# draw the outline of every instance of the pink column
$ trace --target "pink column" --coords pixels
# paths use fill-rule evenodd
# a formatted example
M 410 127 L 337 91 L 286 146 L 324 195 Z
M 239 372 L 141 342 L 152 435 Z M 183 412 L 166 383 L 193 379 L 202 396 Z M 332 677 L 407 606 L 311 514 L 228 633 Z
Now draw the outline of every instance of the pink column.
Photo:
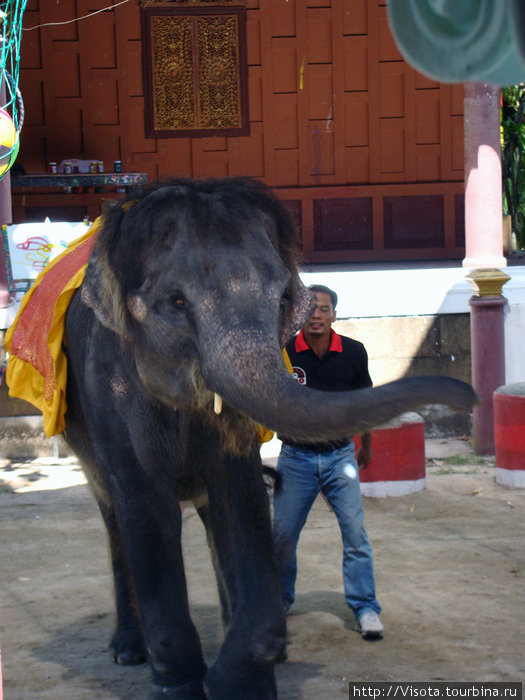
M 0 182 L 0 225 L 12 223 L 11 190 L 10 183 L 10 175 L 9 171 Z M 3 236 L 0 234 L 0 308 L 9 306 L 12 302 L 12 298 L 8 290 L 6 264 Z
M 481 400 L 473 411 L 473 448 L 479 454 L 494 454 L 494 427 L 493 394 L 495 389 L 505 383 L 503 307 L 506 301 L 501 294 L 501 287 L 509 277 L 496 268 L 506 267 L 507 262 L 503 254 L 501 157 L 500 132 L 500 88 L 486 84 L 467 82 L 464 86 L 465 208 L 466 257 L 463 262 L 464 267 L 477 268 L 467 275 L 476 290 L 469 302 L 471 309 L 471 335 L 472 383 Z
M 482 83 L 466 82 L 464 88 L 465 214 L 466 255 L 462 266 L 474 268 L 491 267 L 505 267 L 507 263 L 503 255 L 501 157 L 500 136 L 500 88 Z

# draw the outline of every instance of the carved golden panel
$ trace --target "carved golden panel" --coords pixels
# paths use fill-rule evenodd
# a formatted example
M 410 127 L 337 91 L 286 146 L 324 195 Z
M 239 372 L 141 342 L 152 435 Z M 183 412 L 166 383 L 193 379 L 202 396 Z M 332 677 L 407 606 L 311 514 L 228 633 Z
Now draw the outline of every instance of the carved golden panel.
M 192 19 L 187 17 L 153 17 L 151 26 L 153 48 L 153 90 L 154 124 L 156 130 L 195 128 L 195 112 L 192 70 Z
M 239 127 L 241 123 L 239 92 L 239 69 L 236 17 L 209 17 L 198 20 L 199 71 L 199 95 L 201 128 L 212 128 Z
M 195 9 L 193 0 L 186 1 L 192 5 L 192 9 L 173 8 L 148 6 L 143 8 L 143 24 L 146 124 L 146 136 L 183 136 L 238 135 L 248 133 L 245 44 L 245 11 L 242 7 L 232 8 Z

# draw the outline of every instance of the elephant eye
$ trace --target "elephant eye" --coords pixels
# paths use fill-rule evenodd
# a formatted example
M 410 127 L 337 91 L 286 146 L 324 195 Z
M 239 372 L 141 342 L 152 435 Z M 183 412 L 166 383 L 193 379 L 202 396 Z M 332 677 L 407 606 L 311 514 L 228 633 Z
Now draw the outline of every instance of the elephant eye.
M 185 301 L 182 297 L 181 295 L 172 295 L 170 298 L 170 302 L 171 306 L 177 309 L 182 309 L 185 305 Z
M 186 310 L 187 303 L 183 295 L 178 291 L 167 295 L 167 296 L 157 302 L 156 307 L 157 311 L 162 315 L 170 316 Z

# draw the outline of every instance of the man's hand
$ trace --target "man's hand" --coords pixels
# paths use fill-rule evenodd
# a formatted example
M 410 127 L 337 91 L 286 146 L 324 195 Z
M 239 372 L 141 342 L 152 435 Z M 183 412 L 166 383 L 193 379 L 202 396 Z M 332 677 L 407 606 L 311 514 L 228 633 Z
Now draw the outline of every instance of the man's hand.
M 366 469 L 369 465 L 371 461 L 372 457 L 371 448 L 371 437 L 370 433 L 366 433 L 361 436 L 361 445 L 357 455 L 357 461 L 359 469 Z

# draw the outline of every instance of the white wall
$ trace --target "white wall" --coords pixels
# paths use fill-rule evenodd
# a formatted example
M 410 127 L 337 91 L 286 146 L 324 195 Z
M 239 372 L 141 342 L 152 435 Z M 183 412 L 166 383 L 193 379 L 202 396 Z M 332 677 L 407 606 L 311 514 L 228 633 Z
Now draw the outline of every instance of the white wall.
M 305 271 L 300 274 L 304 284 L 324 284 L 335 290 L 339 297 L 337 316 L 338 320 L 359 317 L 404 316 L 463 313 L 470 313 L 469 299 L 472 295 L 472 286 L 466 279 L 469 270 L 461 267 L 449 267 L 423 268 L 409 267 L 405 269 L 352 270 L 332 271 L 327 268 L 321 271 Z M 525 382 L 525 266 L 512 266 L 504 269 L 512 279 L 503 286 L 503 294 L 508 301 L 504 309 L 506 383 Z

